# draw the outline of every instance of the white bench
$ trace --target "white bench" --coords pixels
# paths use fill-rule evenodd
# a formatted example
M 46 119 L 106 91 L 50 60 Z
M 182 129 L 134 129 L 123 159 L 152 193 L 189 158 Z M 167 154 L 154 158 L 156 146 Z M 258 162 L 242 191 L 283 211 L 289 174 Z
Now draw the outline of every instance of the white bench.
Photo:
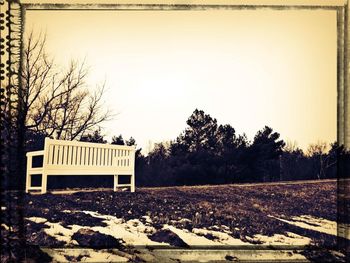
M 114 145 L 73 141 L 55 140 L 47 138 L 45 140 L 44 150 L 29 152 L 27 154 L 26 193 L 32 190 L 40 190 L 42 194 L 47 192 L 47 177 L 51 175 L 114 175 L 114 191 L 119 187 L 130 187 L 131 192 L 135 191 L 135 146 Z M 36 174 L 42 174 L 42 180 L 41 186 L 32 186 L 31 177 Z M 42 167 L 34 168 L 32 166 L 34 156 L 43 156 L 43 163 Z M 130 184 L 119 184 L 118 175 L 131 175 Z

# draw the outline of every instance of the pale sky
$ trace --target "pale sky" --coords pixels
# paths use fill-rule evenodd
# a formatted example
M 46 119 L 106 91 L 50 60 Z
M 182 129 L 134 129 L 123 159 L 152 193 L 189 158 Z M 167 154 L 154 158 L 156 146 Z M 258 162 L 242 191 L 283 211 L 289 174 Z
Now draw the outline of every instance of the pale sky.
M 286 10 L 282 11 L 260 10 L 153 11 L 26 11 L 26 32 L 34 28 L 36 32 L 43 31 L 47 32 L 47 52 L 54 56 L 57 64 L 67 65 L 71 58 L 85 60 L 90 67 L 89 83 L 92 87 L 105 80 L 108 90 L 105 97 L 105 105 L 118 114 L 113 121 L 104 124 L 104 133 L 109 140 L 111 136 L 122 134 L 124 138 L 135 137 L 139 147 L 146 149 L 149 141 L 157 142 L 174 139 L 186 128 L 186 120 L 196 108 L 201 109 L 217 119 L 219 124 L 231 124 L 238 133 L 247 133 L 249 140 L 265 125 L 271 126 L 285 140 L 296 141 L 303 150 L 309 144 L 319 141 L 334 142 L 336 138 L 336 11 L 327 10 Z

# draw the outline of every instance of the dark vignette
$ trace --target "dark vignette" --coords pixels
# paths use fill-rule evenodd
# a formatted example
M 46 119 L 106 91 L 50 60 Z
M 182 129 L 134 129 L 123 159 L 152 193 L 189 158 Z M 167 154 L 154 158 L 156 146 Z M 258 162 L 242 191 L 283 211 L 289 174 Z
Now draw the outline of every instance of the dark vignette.
M 22 150 L 20 146 L 24 136 L 19 131 L 8 129 L 3 125 L 3 121 L 16 122 L 3 109 L 4 103 L 9 103 L 9 111 L 18 109 L 22 106 L 8 99 L 12 92 L 13 87 L 12 82 L 21 80 L 12 69 L 11 65 L 18 63 L 21 68 L 22 37 L 25 23 L 25 10 L 87 10 L 104 10 L 135 11 L 140 10 L 144 11 L 165 10 L 207 10 L 211 9 L 232 10 L 259 10 L 263 9 L 282 10 L 335 10 L 337 14 L 337 118 L 337 141 L 347 147 L 350 139 L 348 119 L 348 96 L 349 68 L 348 59 L 349 31 L 348 27 L 349 19 L 349 4 L 347 0 L 345 6 L 279 5 L 206 5 L 176 4 L 82 4 L 21 4 L 19 0 L 0 0 L 0 6 L 7 6 L 7 12 L 0 11 L 0 30 L 4 33 L 6 27 L 9 32 L 5 38 L 1 33 L 1 56 L 9 55 L 6 65 L 1 60 L 0 69 L 1 91 L 0 95 L 1 101 L 1 146 L 0 150 L 1 164 L 1 203 L 6 203 L 8 208 L 18 207 L 13 215 L 6 213 L 9 221 L 17 228 L 15 234 L 20 242 L 6 243 L 3 249 L 9 251 L 14 248 L 22 251 L 20 258 L 25 258 L 25 252 L 22 248 L 26 245 L 23 212 L 23 191 L 19 191 L 18 200 L 9 199 L 8 195 L 4 194 L 4 190 L 10 190 L 11 172 L 24 173 L 22 168 L 24 161 L 20 158 Z M 350 177 L 348 166 L 342 158 L 338 155 L 338 185 L 337 192 L 338 222 L 349 222 L 350 205 L 346 201 L 350 186 L 349 180 L 343 180 Z M 338 237 L 338 248 L 349 249 L 349 241 Z M 338 236 L 344 236 L 349 234 L 338 225 Z M 228 247 L 223 249 L 237 250 L 246 249 L 245 247 Z M 284 246 L 280 249 L 293 250 L 301 247 Z M 262 246 L 253 250 L 270 250 Z M 9 85 L 4 86 L 5 77 L 8 78 Z M 17 190 L 23 188 L 23 183 L 19 182 Z M 10 165 L 5 163 L 8 158 L 12 159 Z M 19 20 L 15 20 L 13 13 L 17 13 Z M 208 249 L 203 246 L 197 249 Z M 1 210 L 1 217 L 5 214 Z M 8 72 L 5 74 L 5 67 Z M 13 58 L 17 58 L 16 62 Z

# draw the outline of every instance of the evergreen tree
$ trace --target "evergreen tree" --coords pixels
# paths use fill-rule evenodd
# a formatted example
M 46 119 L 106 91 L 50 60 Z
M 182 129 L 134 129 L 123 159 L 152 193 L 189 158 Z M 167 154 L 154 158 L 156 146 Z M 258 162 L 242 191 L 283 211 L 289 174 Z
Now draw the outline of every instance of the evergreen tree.
M 114 136 L 113 135 L 111 144 L 118 145 L 125 145 L 124 139 L 123 138 L 121 134 L 118 136 Z
M 107 143 L 106 139 L 105 141 L 103 135 L 101 135 L 101 129 L 99 128 L 92 133 L 86 134 L 88 135 L 83 135 L 80 139 L 80 141 L 89 142 L 100 143 L 104 144 Z
M 136 140 L 132 137 L 130 137 L 130 139 L 126 141 L 126 145 L 129 146 L 136 146 Z
M 186 123 L 187 123 L 188 127 L 180 138 L 187 147 L 190 152 L 197 152 L 201 150 L 214 150 L 216 143 L 216 135 L 218 126 L 217 124 L 217 120 L 213 118 L 208 114 L 205 114 L 204 111 L 196 109 L 189 118 Z
M 275 133 L 271 127 L 265 126 L 262 130 L 258 131 L 250 148 L 251 158 L 253 167 L 253 171 L 252 175 L 253 179 L 260 181 L 266 181 L 277 180 L 280 175 L 279 159 L 282 152 L 282 150 L 285 145 L 284 140 L 279 140 L 280 134 L 276 132 Z

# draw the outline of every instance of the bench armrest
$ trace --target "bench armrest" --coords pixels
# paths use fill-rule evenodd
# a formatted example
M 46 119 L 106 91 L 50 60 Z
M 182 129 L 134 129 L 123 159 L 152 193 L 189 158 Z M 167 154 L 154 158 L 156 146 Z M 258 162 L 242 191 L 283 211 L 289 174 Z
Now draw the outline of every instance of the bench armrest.
M 37 156 L 44 155 L 44 150 L 39 150 L 41 151 L 37 151 L 27 152 L 26 155 L 28 157 Z

